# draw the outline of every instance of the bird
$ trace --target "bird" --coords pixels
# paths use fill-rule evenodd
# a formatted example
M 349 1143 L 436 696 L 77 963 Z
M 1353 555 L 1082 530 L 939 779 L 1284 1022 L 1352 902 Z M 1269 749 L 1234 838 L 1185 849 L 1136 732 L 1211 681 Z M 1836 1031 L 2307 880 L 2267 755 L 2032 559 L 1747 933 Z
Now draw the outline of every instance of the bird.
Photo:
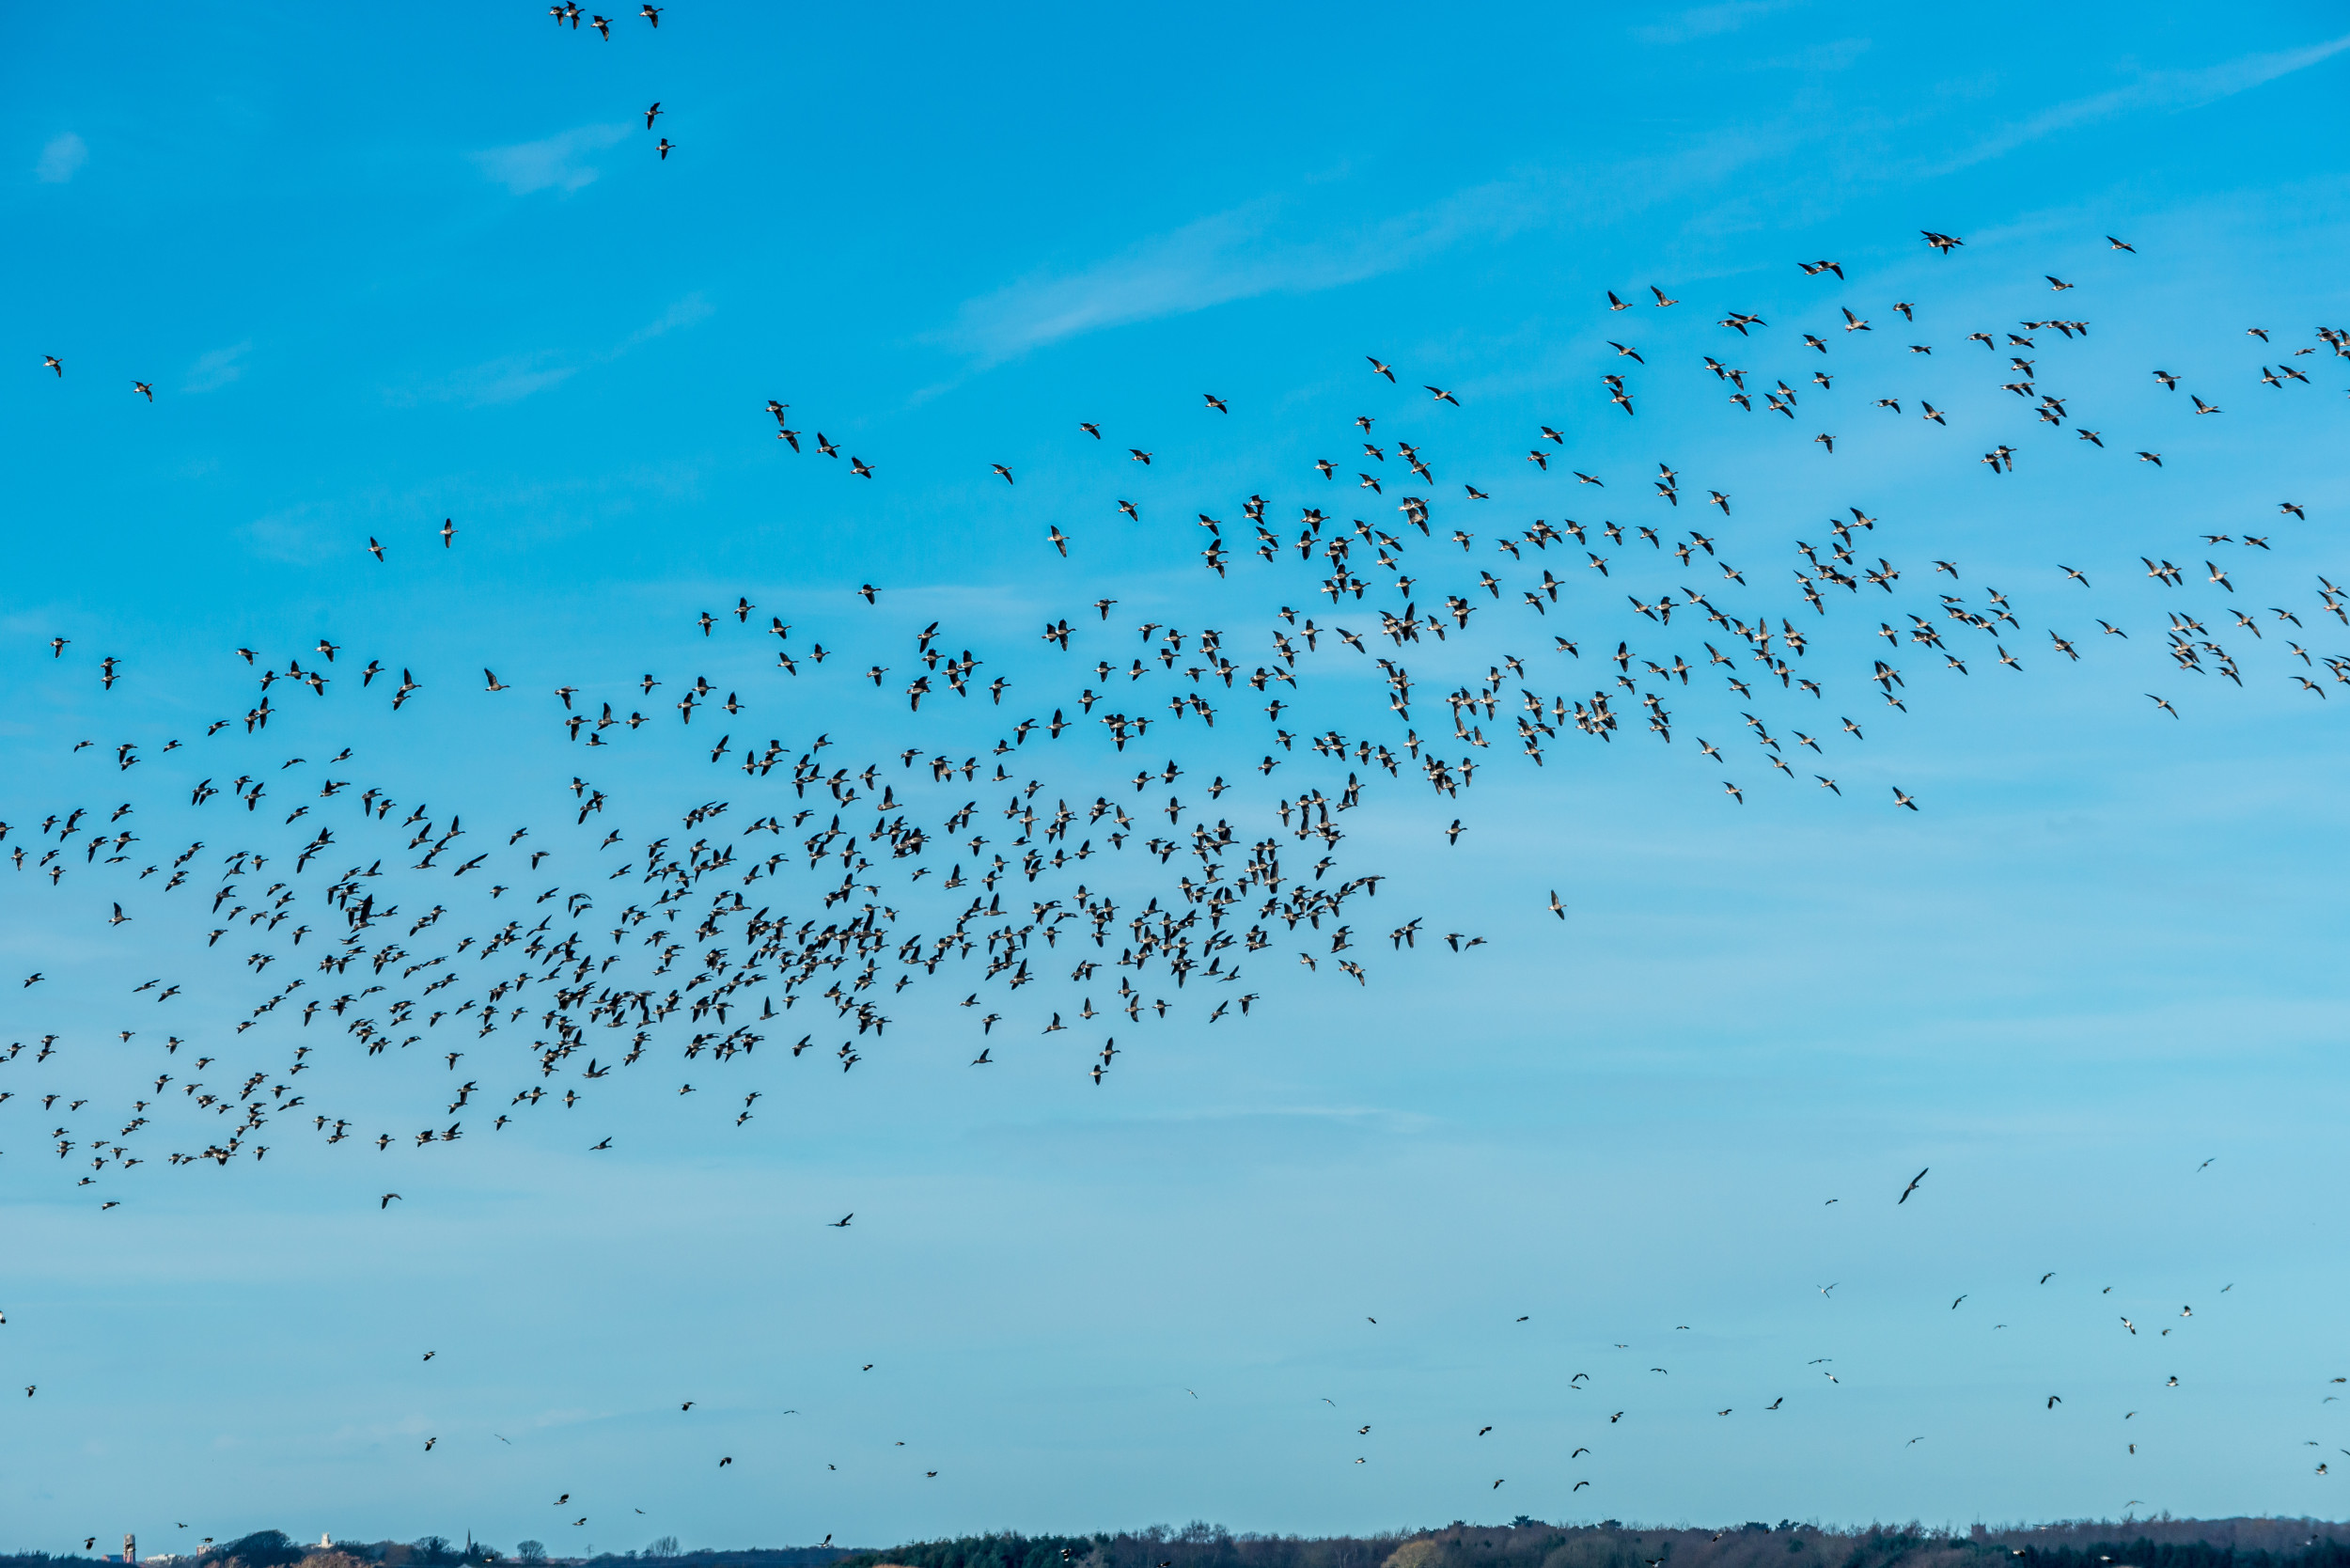
M 652 129 L 657 117 L 664 111 L 660 101 L 654 101 L 645 111 L 646 129 Z
M 843 1229 L 848 1228 L 854 1216 L 854 1212 L 843 1215 L 839 1220 L 828 1223 L 828 1228 L 837 1228 Z
M 379 1204 L 380 1210 L 388 1208 L 389 1201 L 400 1200 L 402 1195 L 396 1193 L 387 1193 L 382 1196 Z
M 1908 1197 L 1916 1190 L 1928 1172 L 1928 1168 L 1920 1170 L 1905 1186 L 1897 1200 L 1897 1206 L 1905 1203 Z
M 660 160 L 666 162 L 669 152 L 675 149 L 676 144 L 671 143 L 665 135 L 659 141 L 656 148 Z

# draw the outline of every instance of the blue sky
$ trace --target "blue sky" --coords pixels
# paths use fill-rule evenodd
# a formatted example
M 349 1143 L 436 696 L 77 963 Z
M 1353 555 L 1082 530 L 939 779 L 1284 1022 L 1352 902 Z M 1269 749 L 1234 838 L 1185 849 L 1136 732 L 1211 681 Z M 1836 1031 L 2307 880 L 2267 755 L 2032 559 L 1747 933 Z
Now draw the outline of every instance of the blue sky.
M 149 1549 L 262 1527 L 619 1548 L 1182 1522 L 1308 1531 L 1501 1517 L 1994 1521 L 2140 1512 L 2342 1513 L 2318 1457 L 2346 1447 L 2336 1240 L 2343 703 L 2292 684 L 2287 625 L 2235 634 L 2227 608 L 2294 607 L 2314 655 L 2350 652 L 2315 584 L 2344 580 L 2342 371 L 2310 327 L 2350 325 L 2341 265 L 2349 39 L 2331 7 L 1984 8 L 1957 24 L 1762 0 L 1686 9 L 834 15 L 680 5 L 601 39 L 529 7 L 24 15 L 5 71 L 12 371 L 0 382 L 13 514 L 0 621 L 11 847 L 52 812 L 136 797 L 143 842 L 204 840 L 205 886 L 246 825 L 187 789 L 262 772 L 290 810 L 325 772 L 542 845 L 602 888 L 601 831 L 675 836 L 685 807 L 733 797 L 728 832 L 785 797 L 708 763 L 706 726 L 860 763 L 916 744 L 975 754 L 1157 622 L 1218 627 L 1246 668 L 1282 608 L 1353 626 L 1375 613 L 1247 555 L 1246 495 L 1404 528 L 1353 419 L 1430 455 L 1436 537 L 1407 536 L 1422 610 L 1488 568 L 1510 584 L 1466 635 L 1411 647 L 1420 733 L 1445 729 L 1437 693 L 1517 652 L 1542 694 L 1586 698 L 1619 638 L 1659 659 L 1722 633 L 1623 607 L 1690 580 L 1628 530 L 1703 528 L 1747 579 L 1713 602 L 1798 614 L 1790 545 L 1857 505 L 1904 577 L 1804 622 L 1828 697 L 1675 682 L 1673 741 L 1559 733 L 1536 771 L 1492 719 L 1488 769 L 1455 801 L 1372 773 L 1344 858 L 1389 880 L 1354 907 L 1368 984 L 1273 947 L 1250 1014 L 1209 1024 L 1195 984 L 1093 1083 L 1097 1032 L 1039 1033 L 1067 986 L 1015 996 L 990 1035 L 939 986 L 910 990 L 853 1073 L 771 1043 L 723 1068 L 657 1058 L 584 1101 L 418 1151 L 462 1072 L 319 1033 L 308 1103 L 401 1141 L 326 1147 L 288 1114 L 265 1160 L 101 1173 L 51 1155 L 45 1093 L 106 1114 L 197 1049 L 282 1072 L 292 1020 L 234 1032 L 262 993 L 191 902 L 88 873 L 0 900 L 10 1039 L 60 1038 L 0 1067 L 5 1377 L 38 1389 L 0 1434 L 0 1512 L 26 1548 L 135 1530 Z M 1119 754 L 1090 722 L 1007 763 L 1078 807 L 1178 752 L 1249 839 L 1291 790 L 1344 782 L 1299 749 L 1269 781 L 1249 770 L 1273 743 L 1246 691 Z M 1963 627 L 1964 677 L 1874 628 L 1995 587 L 2016 610 L 2014 673 Z M 1393 739 L 1377 677 L 1326 636 L 1300 667 L 1308 722 Z M 930 621 L 1014 684 L 1002 708 L 898 698 Z M 2057 313 L 2093 326 L 2027 348 L 2066 421 L 2034 421 L 1965 335 Z M 331 697 L 280 684 L 264 735 L 201 731 L 256 700 L 240 645 L 306 661 L 321 636 L 342 647 Z M 659 723 L 586 761 L 548 688 L 628 707 L 657 673 Z M 2161 638 L 2183 611 L 2238 651 L 2246 687 L 2173 666 Z M 1616 563 L 1601 583 L 1569 545 L 1509 562 L 1493 539 L 1572 515 Z M 1802 388 L 1794 418 L 1731 410 L 1704 355 Z M 698 673 L 748 705 L 679 731 L 665 705 Z M 371 657 L 425 683 L 399 715 L 346 671 Z M 1777 778 L 1741 713 L 1822 742 Z M 838 658 L 776 672 L 767 615 Z M 1197 512 L 1223 520 L 1230 577 L 1201 572 Z M 1164 895 L 1155 868 L 1104 863 L 1096 887 Z M 1539 619 L 1516 600 L 1543 568 L 1576 579 Z M 185 986 L 168 1027 L 130 988 L 153 975 Z M 776 442 L 767 399 L 844 459 Z M 1904 666 L 1905 713 L 1868 690 L 1876 656 Z M 1624 419 L 1597 379 L 1630 367 L 1637 415 Z M 479 930 L 492 905 L 416 885 Z M 2298 346 L 2311 384 L 2260 384 Z M 572 823 L 583 772 L 612 805 Z

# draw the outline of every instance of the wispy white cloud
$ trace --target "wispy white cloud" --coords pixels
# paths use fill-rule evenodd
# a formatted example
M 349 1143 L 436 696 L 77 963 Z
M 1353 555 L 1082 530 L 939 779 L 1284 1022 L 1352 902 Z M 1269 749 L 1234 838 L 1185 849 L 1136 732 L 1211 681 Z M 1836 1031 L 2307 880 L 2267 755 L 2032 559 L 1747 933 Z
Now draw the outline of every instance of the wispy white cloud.
M 986 365 L 1092 331 L 1195 311 L 1266 294 L 1312 292 L 1406 269 L 1464 243 L 1490 243 L 1564 221 L 1605 222 L 1726 179 L 1821 139 L 1817 128 L 1792 122 L 1707 138 L 1668 154 L 1574 174 L 1542 172 L 1477 186 L 1401 215 L 1352 228 L 1299 235 L 1286 197 L 1268 196 L 1204 217 L 1073 273 L 1031 276 L 965 303 L 939 339 Z M 2145 110 L 2181 110 L 2219 100 L 2322 62 L 2350 48 L 2348 36 L 2299 49 L 2252 55 L 2195 71 L 2154 72 L 2128 86 L 2050 107 L 1931 170 L 1906 169 L 1908 177 L 1966 166 L 2071 126 Z M 1677 39 L 1720 32 L 1801 0 L 1740 0 L 1684 13 L 1652 31 Z M 1841 69 L 1867 49 L 1865 39 L 1822 45 L 1826 54 L 1807 62 L 1817 69 Z
M 88 161 L 88 149 L 85 140 L 76 133 L 69 132 L 56 136 L 45 145 L 35 166 L 35 177 L 40 182 L 62 183 L 70 180 Z
M 628 136 L 627 126 L 600 123 L 577 128 L 540 140 L 481 151 L 470 155 L 489 179 L 503 184 L 515 195 L 525 195 L 551 188 L 572 193 L 597 180 L 601 171 L 582 161 L 586 155 L 610 147 Z
M 251 340 L 247 340 L 232 346 L 210 352 L 200 356 L 190 368 L 180 389 L 186 393 L 203 393 L 218 389 L 240 379 L 243 371 L 243 358 L 252 348 Z
M 1872 40 L 1864 38 L 1848 37 L 1752 62 L 1755 70 L 1784 70 L 1822 72 L 1848 70 L 1872 49 Z
M 2248 55 L 2199 70 L 2150 72 L 2135 83 L 2055 105 L 1997 133 L 1971 147 L 1935 171 L 1943 172 L 1998 157 L 2052 133 L 2143 109 L 2186 110 L 2218 101 L 2320 63 L 2350 48 L 2350 33 L 2338 38 L 2303 48 Z
M 1777 127 L 1708 138 L 1665 156 L 1633 161 L 1592 173 L 1540 173 L 1479 185 L 1397 216 L 1348 228 L 1296 236 L 1284 197 L 1265 197 L 1193 222 L 1074 274 L 1031 277 L 966 303 L 939 339 L 988 364 L 1082 334 L 1274 293 L 1306 293 L 1350 284 L 1411 267 L 1465 242 L 1496 242 L 1568 218 L 1598 222 L 1707 184 L 1819 134 L 1816 130 Z
M 1070 275 L 1028 279 L 965 304 L 947 339 L 985 360 L 998 360 L 1083 333 L 1273 293 L 1315 291 L 1370 278 L 1409 266 L 1470 237 L 1501 238 L 1547 217 L 1551 194 L 1536 183 L 1505 180 L 1465 191 L 1437 203 L 1352 231 L 1302 240 L 1283 239 L 1277 231 L 1285 203 L 1268 197 L 1203 218 Z
M 607 360 L 614 359 L 647 342 L 674 330 L 697 323 L 713 314 L 713 308 L 702 295 L 697 292 L 687 295 L 671 306 L 653 321 L 631 334 L 610 352 L 599 357 Z
M 1721 3 L 1691 8 L 1661 21 L 1635 29 L 1634 36 L 1646 42 L 1667 45 L 1732 32 L 1760 18 L 1793 8 L 1801 0 L 1725 0 Z
M 578 372 L 581 365 L 567 363 L 554 350 L 501 356 L 440 377 L 386 391 L 386 401 L 394 406 L 413 407 L 430 403 L 456 403 L 474 408 L 511 403 L 556 386 Z M 617 361 L 642 344 L 711 317 L 715 309 L 700 293 L 690 293 L 648 324 L 628 335 L 611 349 L 586 356 L 585 363 L 602 365 Z
M 516 401 L 559 384 L 576 372 L 576 367 L 558 364 L 552 351 L 502 356 L 385 395 L 392 406 L 411 407 L 428 403 L 450 402 L 471 407 L 494 406 Z
M 244 525 L 243 532 L 253 552 L 270 559 L 297 564 L 316 564 L 333 555 L 338 539 L 337 509 L 304 503 L 258 517 Z

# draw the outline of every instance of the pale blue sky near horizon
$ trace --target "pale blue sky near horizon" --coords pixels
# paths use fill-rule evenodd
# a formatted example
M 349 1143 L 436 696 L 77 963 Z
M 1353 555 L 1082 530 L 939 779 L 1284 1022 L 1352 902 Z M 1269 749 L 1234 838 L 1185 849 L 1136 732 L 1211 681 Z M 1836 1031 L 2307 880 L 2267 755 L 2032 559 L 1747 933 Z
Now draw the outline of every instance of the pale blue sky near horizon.
M 2341 362 L 2320 348 L 2310 388 L 2263 388 L 2250 371 L 2350 319 L 2350 34 L 2334 6 L 1985 8 L 1958 21 L 1785 0 L 1687 8 L 825 13 L 681 3 L 601 39 L 530 6 L 19 14 L 0 102 L 10 297 L 0 816 L 17 823 L 118 791 L 111 746 L 137 738 L 151 843 L 231 832 L 171 801 L 192 780 L 349 744 L 368 781 L 587 857 L 549 685 L 618 699 L 641 669 L 741 686 L 754 730 L 861 758 L 945 732 L 977 750 L 1019 709 L 891 711 L 854 677 L 936 619 L 1028 691 L 1066 678 L 1034 627 L 1072 615 L 1083 660 L 1139 653 L 1138 619 L 1261 628 L 1311 584 L 1242 556 L 1220 586 L 1173 528 L 1253 493 L 1343 510 L 1356 413 L 1491 488 L 1498 513 L 1664 518 L 1643 490 L 1657 461 L 1736 495 L 1723 554 L 1775 583 L 1830 510 L 1865 504 L 1921 609 L 1940 555 L 2013 598 L 2025 673 L 1910 671 L 1906 715 L 1853 692 L 1893 601 L 1835 597 L 1815 635 L 1868 739 L 1823 742 L 1845 795 L 1774 781 L 1729 698 L 1690 687 L 1673 744 L 1562 735 L 1540 772 L 1500 753 L 1456 803 L 1373 776 L 1348 863 L 1389 874 L 1369 913 L 1488 939 L 1366 954 L 1371 984 L 1269 964 L 1251 1018 L 1138 1027 L 1098 1088 L 1084 1053 L 918 998 L 853 1074 L 769 1046 L 725 1079 L 764 1094 L 747 1127 L 655 1081 L 432 1151 L 321 1146 L 288 1123 L 265 1163 L 109 1174 L 102 1215 L 47 1152 L 38 1093 L 136 1088 L 152 1052 L 113 1040 L 131 982 L 184 978 L 188 1024 L 225 1031 L 254 997 L 199 962 L 201 904 L 109 929 L 99 886 L 8 884 L 0 926 L 5 1040 L 58 1032 L 60 1054 L 0 1066 L 0 1549 L 225 1539 L 253 1529 L 623 1549 L 1220 1522 L 1239 1530 L 1368 1530 L 1463 1518 L 1998 1522 L 2149 1513 L 2346 1515 L 2318 1458 L 2350 1447 L 2340 1204 L 2344 701 L 2290 686 L 2278 632 L 2245 650 L 2247 690 L 2169 667 L 2163 613 L 2220 614 L 2195 535 L 2270 529 L 2275 550 L 2227 556 L 2247 604 L 2297 604 L 2323 655 L 2312 575 L 2350 581 Z M 1975 389 L 1962 330 L 2067 309 L 2096 322 L 2085 340 L 2041 343 L 2108 448 L 2032 434 L 2012 477 L 1973 463 L 2022 416 Z M 294 691 L 263 739 L 199 733 L 253 699 L 238 644 L 301 652 L 321 635 L 429 682 L 408 712 Z M 1849 303 L 1878 323 L 1794 429 L 1727 411 L 1697 358 L 1731 347 L 1767 377 L 1812 370 L 1790 339 Z M 617 827 L 650 834 L 727 786 L 666 729 L 597 759 Z M 446 1119 L 439 1061 L 326 1059 L 308 1094 L 400 1127 Z M 1503 603 L 1458 644 L 1412 650 L 1426 692 L 1563 629 Z M 1231 723 L 1178 736 L 1192 772 L 1238 774 L 1267 743 L 1236 693 Z M 1623 577 L 1592 593 L 1579 666 L 1543 653 L 1545 690 L 1601 682 Z M 1133 760 L 1087 735 L 1055 753 L 1048 794 L 1113 790 Z M 1324 643 L 1330 721 L 1373 732 L 1384 697 Z M 781 686 L 756 623 L 773 612 L 839 656 Z M 871 483 L 773 439 L 768 398 L 876 467 Z M 1633 421 L 1594 388 L 1624 335 L 1647 354 Z M 1923 389 L 1955 428 L 1878 418 L 1868 399 Z M 2160 365 L 2230 411 L 2197 421 L 2146 375 Z M 742 594 L 760 616 L 706 640 L 691 619 Z M 1539 421 L 1568 434 L 1546 473 L 1520 461 Z M 2141 553 L 2189 566 L 2185 598 L 2140 576 Z M 1758 343 L 1711 324 L 1731 308 L 1774 323 Z M 1688 305 L 1608 314 L 1656 282 Z

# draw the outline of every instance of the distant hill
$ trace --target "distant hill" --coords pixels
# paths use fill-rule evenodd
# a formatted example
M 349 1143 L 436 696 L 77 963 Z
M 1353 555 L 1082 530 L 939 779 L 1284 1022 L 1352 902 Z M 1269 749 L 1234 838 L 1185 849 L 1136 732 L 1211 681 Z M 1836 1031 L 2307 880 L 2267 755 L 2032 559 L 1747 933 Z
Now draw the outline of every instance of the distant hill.
M 184 1568 L 482 1568 L 494 1562 L 504 1568 L 557 1568 L 592 1564 L 609 1568 L 629 1564 L 656 1564 L 663 1568 L 825 1568 L 856 1552 L 848 1547 L 695 1548 L 661 1556 L 649 1553 L 600 1554 L 592 1558 L 525 1557 L 483 1545 L 468 1550 L 449 1545 L 443 1538 L 429 1536 L 416 1543 L 336 1543 L 332 1548 L 264 1545 L 248 1556 L 236 1550 L 243 1542 L 230 1543 L 196 1556 L 143 1560 L 180 1564 Z M 120 1568 L 120 1558 L 36 1553 L 0 1554 L 0 1568 Z M 282 1532 L 267 1531 L 258 1534 L 283 1541 Z

